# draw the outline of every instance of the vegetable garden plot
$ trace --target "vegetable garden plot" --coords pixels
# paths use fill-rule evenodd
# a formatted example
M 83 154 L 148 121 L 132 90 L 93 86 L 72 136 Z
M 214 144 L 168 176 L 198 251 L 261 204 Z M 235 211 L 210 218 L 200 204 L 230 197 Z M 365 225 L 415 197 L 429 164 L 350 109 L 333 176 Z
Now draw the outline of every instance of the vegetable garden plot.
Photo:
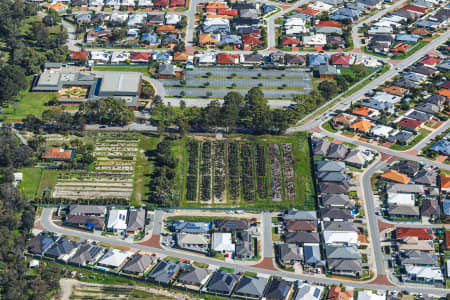
M 211 174 L 212 176 L 211 169 L 212 162 L 211 151 L 211 141 L 205 141 L 202 145 L 201 153 L 200 180 L 201 178 L 200 193 L 200 200 L 203 202 L 211 202 Z
M 296 198 L 296 188 L 295 179 L 294 162 L 292 154 L 292 144 L 288 143 L 282 143 L 283 165 L 283 169 L 285 188 L 286 198 L 291 201 L 294 201 Z
M 255 176 L 253 164 L 253 146 L 249 143 L 242 143 L 240 148 L 241 168 L 241 176 L 243 199 L 246 201 L 255 201 Z
M 188 168 L 186 180 L 187 180 L 186 187 L 186 201 L 197 201 L 198 177 L 199 151 L 200 145 L 198 141 L 192 140 L 188 140 L 186 145 L 188 152 Z
M 258 197 L 259 199 L 263 199 L 267 198 L 268 194 L 267 174 L 266 159 L 265 155 L 266 151 L 265 146 L 261 144 L 256 144 L 256 160 L 255 158 L 256 164 L 257 191 Z
M 226 202 L 226 196 L 225 192 L 226 188 L 226 156 L 225 152 L 226 146 L 223 141 L 213 142 L 214 160 L 214 165 L 213 163 L 214 171 L 214 202 Z
M 239 167 L 239 143 L 234 141 L 233 141 L 228 144 L 228 177 L 230 198 L 235 201 L 240 199 L 240 181 L 239 174 L 240 176 Z
M 281 171 L 280 152 L 278 144 L 269 144 L 269 153 L 271 168 L 272 190 L 272 201 L 278 202 L 282 201 L 282 176 Z

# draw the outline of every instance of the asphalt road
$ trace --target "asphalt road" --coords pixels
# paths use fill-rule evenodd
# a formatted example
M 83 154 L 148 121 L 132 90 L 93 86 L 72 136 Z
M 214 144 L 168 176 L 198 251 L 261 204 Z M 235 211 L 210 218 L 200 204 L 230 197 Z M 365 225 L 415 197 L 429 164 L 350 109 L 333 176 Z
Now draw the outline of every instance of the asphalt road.
M 269 257 L 273 257 L 273 252 L 272 231 L 272 213 L 267 212 L 263 212 L 265 213 L 262 213 L 262 232 L 263 244 L 262 257 L 266 258 Z
M 312 276 L 279 271 L 268 270 L 240 264 L 232 262 L 227 262 L 185 252 L 182 252 L 166 249 L 155 248 L 133 243 L 108 237 L 109 236 L 94 235 L 86 232 L 74 230 L 57 226 L 51 221 L 52 212 L 52 208 L 45 208 L 41 216 L 41 224 L 48 230 L 53 232 L 70 236 L 74 236 L 84 240 L 89 240 L 111 244 L 129 248 L 133 250 L 141 250 L 155 253 L 161 255 L 168 255 L 178 257 L 189 260 L 201 262 L 220 267 L 225 267 L 232 268 L 236 271 L 247 271 L 276 276 L 293 280 L 305 280 L 311 283 L 320 283 L 330 285 L 334 284 L 338 285 L 344 282 L 342 280 L 323 277 L 319 278 Z M 354 288 L 368 289 L 366 288 L 381 290 L 400 291 L 407 290 L 414 293 L 424 293 L 436 295 L 444 295 L 448 292 L 443 289 L 438 289 L 426 286 L 424 287 L 398 287 L 379 285 L 369 285 L 365 282 L 345 281 L 345 285 Z

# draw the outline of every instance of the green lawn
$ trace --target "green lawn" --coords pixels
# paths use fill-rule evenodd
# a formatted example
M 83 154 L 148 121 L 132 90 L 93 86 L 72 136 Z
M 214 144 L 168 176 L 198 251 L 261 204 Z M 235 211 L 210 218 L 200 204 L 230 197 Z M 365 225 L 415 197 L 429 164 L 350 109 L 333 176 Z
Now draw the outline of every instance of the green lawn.
M 421 129 L 419 133 L 410 144 L 406 145 L 402 145 L 394 144 L 390 147 L 390 149 L 395 150 L 402 151 L 411 149 L 413 147 L 421 141 L 432 132 L 430 131 L 425 129 Z
M 329 122 L 326 122 L 322 124 L 322 128 L 330 132 L 335 133 L 337 132 L 337 130 L 333 128 L 332 123 L 331 125 L 331 121 L 327 121 Z
M 420 41 L 415 45 L 414 45 L 410 50 L 405 53 L 392 56 L 392 59 L 395 60 L 402 60 L 410 56 L 425 46 L 430 42 L 427 41 Z
M 29 197 L 34 199 L 38 190 L 40 184 L 42 173 L 43 173 L 41 168 L 34 168 L 30 167 L 32 168 L 25 168 L 19 171 L 23 173 L 23 181 L 18 184 L 18 188 L 22 191 L 25 196 Z
M 97 66 L 99 65 L 93 67 L 93 71 L 112 71 L 131 72 L 140 72 L 144 74 L 148 76 L 152 75 L 148 72 L 148 67 L 147 65 L 141 66 L 143 65 L 133 65 L 123 66 L 105 65 Z
M 58 171 L 46 170 L 44 170 L 42 173 L 37 196 L 41 196 L 44 191 L 47 191 L 52 190 L 55 185 L 56 185 Z

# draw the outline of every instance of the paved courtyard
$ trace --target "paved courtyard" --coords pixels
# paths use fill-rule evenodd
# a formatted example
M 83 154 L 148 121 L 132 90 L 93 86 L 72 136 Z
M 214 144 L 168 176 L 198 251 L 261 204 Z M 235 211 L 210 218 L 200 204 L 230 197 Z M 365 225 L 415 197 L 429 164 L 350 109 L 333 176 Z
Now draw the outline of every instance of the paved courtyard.
M 162 80 L 166 91 L 167 95 L 175 97 L 180 96 L 184 91 L 184 97 L 189 98 L 202 98 L 207 96 L 207 93 L 211 93 L 210 98 L 223 98 L 228 92 L 233 91 L 239 92 L 244 95 L 250 88 L 259 86 L 263 91 L 266 98 L 271 99 L 291 99 L 293 94 L 301 94 L 310 93 L 312 89 L 311 75 L 309 71 L 298 69 L 274 70 L 267 70 L 243 68 L 197 68 L 190 71 L 186 71 L 185 81 L 185 85 L 181 86 L 180 80 Z

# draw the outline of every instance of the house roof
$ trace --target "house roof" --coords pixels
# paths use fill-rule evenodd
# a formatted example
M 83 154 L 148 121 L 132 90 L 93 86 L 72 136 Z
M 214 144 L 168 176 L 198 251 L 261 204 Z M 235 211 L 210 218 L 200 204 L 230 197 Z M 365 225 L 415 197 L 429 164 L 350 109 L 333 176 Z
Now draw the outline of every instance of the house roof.
M 411 32 L 412 34 L 423 35 L 427 35 L 431 33 L 426 29 L 421 27 L 419 28 L 414 28 Z
M 382 177 L 382 178 L 397 182 L 406 184 L 407 183 L 411 180 L 409 177 L 404 174 L 398 172 L 398 171 L 390 169 L 380 176 Z
M 316 165 L 316 170 L 319 172 L 340 172 L 346 170 L 346 167 L 344 162 L 331 160 L 320 160 L 322 161 L 318 161 Z
M 267 289 L 265 295 L 266 298 L 271 299 L 278 299 L 282 300 L 287 299 L 287 297 L 292 285 L 292 283 L 280 278 L 274 277 L 271 281 L 268 288 Z
M 87 61 L 88 59 L 88 55 L 87 51 L 73 51 L 69 53 L 72 60 L 83 60 Z
M 57 237 L 52 235 L 43 234 L 39 234 L 31 239 L 27 245 L 28 251 L 34 254 L 42 254 L 52 246 L 53 244 L 57 239 Z
M 408 93 L 409 91 L 408 89 L 393 85 L 386 87 L 381 90 L 383 91 L 394 95 L 401 96 L 402 96 Z
M 371 127 L 375 125 L 373 122 L 366 120 L 362 120 L 362 119 L 357 121 L 350 126 L 351 129 L 357 130 L 361 132 L 367 132 L 369 131 Z
M 403 239 L 407 237 L 416 237 L 421 240 L 433 240 L 435 236 L 434 237 L 433 230 L 430 228 L 418 228 L 402 227 L 398 227 L 396 230 L 396 237 L 399 239 Z
M 150 278 L 157 282 L 164 283 L 168 284 L 178 273 L 181 270 L 182 264 L 180 261 L 174 262 L 169 260 L 165 261 L 163 260 L 158 263 L 151 271 L 149 275 Z
M 335 54 L 334 53 L 331 57 L 331 64 L 336 65 L 348 66 L 350 65 L 350 61 L 352 58 L 351 56 Z
M 439 203 L 437 199 L 425 199 L 423 200 L 422 201 L 421 214 L 428 217 L 439 216 L 440 214 L 440 208 Z
M 324 208 L 320 209 L 320 214 L 322 219 L 326 219 L 327 218 L 332 220 L 334 219 L 338 219 L 349 220 L 354 218 L 350 209 L 344 209 L 336 208 L 330 207 L 332 208 Z
M 450 89 L 441 89 L 438 91 L 439 95 L 446 96 L 444 97 L 450 98 Z
M 133 209 L 129 211 L 129 213 L 127 225 L 127 231 L 134 231 L 143 229 L 145 226 L 145 216 L 146 214 L 145 209 L 141 208 L 137 208 L 139 209 Z
M 357 117 L 354 116 L 349 114 L 343 113 L 341 113 L 341 114 L 336 117 L 335 116 L 334 122 L 336 123 L 340 123 L 346 125 L 350 125 L 357 120 Z
M 138 254 L 134 255 L 124 266 L 121 271 L 126 273 L 130 273 L 135 274 L 144 273 L 156 260 L 156 258 L 152 256 L 146 254 L 142 254 L 138 253 Z
M 234 252 L 235 250 L 235 246 L 232 242 L 232 238 L 231 233 L 226 233 L 214 232 L 213 237 L 212 248 L 216 251 L 225 251 Z
M 311 139 L 312 147 L 314 155 L 316 155 L 325 156 L 331 144 L 331 143 L 328 139 L 324 138 L 318 138 L 314 137 L 312 138 Z
M 322 260 L 320 248 L 319 244 L 304 244 L 303 249 L 304 263 L 308 265 L 317 266 L 324 266 L 326 263 Z
M 318 233 L 316 232 L 287 232 L 285 235 L 285 239 L 287 243 L 301 244 L 308 243 L 318 243 L 320 242 L 320 238 Z
M 98 260 L 98 256 L 102 254 L 104 252 L 105 248 L 100 246 L 89 244 L 85 244 L 80 246 L 74 255 L 69 260 L 69 262 L 75 264 L 80 265 L 84 265 L 90 263 L 94 263 L 97 258 Z
M 297 8 L 296 11 L 297 11 L 304 14 L 311 16 L 315 16 L 321 13 L 320 12 L 319 10 L 316 10 L 308 6 L 304 8 Z
M 438 175 L 437 171 L 436 171 L 432 169 L 426 169 L 428 168 L 420 170 L 414 178 L 414 183 L 417 183 L 427 185 L 436 186 L 437 184 L 437 179 Z
M 361 106 L 361 107 L 353 109 L 352 113 L 358 115 L 362 116 L 369 117 L 375 112 L 377 111 L 366 106 Z
M 327 260 L 328 264 L 328 268 L 335 271 L 342 271 L 347 272 L 345 271 L 357 272 L 362 270 L 362 265 L 361 260 L 357 260 L 339 259 L 329 259 Z M 339 299 L 342 300 L 342 298 Z
M 98 264 L 101 265 L 108 267 L 115 268 L 119 267 L 126 260 L 132 255 L 132 253 L 128 251 L 124 251 L 117 249 L 109 249 L 105 254 L 99 261 Z
M 327 206 L 337 206 L 352 207 L 354 204 L 354 202 L 350 200 L 349 196 L 344 194 L 326 194 L 322 195 L 321 200 L 322 205 Z
M 285 244 L 280 244 L 278 247 L 280 259 L 283 261 L 299 261 L 303 259 L 303 253 L 302 248 L 296 245 L 297 244 L 293 244 L 283 243 Z
M 313 231 L 317 229 L 317 222 L 315 221 L 310 221 L 290 220 L 285 220 L 284 222 L 285 226 L 288 231 Z
M 450 249 L 450 231 L 445 231 L 445 245 L 446 249 Z
M 319 191 L 323 194 L 345 194 L 347 193 L 349 189 L 349 185 L 346 183 L 340 183 L 324 182 L 320 182 L 319 185 Z
M 297 290 L 295 295 L 294 300 L 317 300 L 321 299 L 323 293 L 324 287 L 320 286 L 312 285 L 305 283 L 301 283 L 297 288 Z
M 140 60 L 144 61 L 148 61 L 149 57 L 153 54 L 149 52 L 132 52 L 131 56 L 131 60 L 133 61 Z
M 208 269 L 204 268 L 202 268 L 192 265 L 188 265 L 178 277 L 177 279 L 178 281 L 186 284 L 190 284 L 201 285 L 210 274 L 212 272 Z
M 101 218 L 94 216 L 74 215 L 68 215 L 70 216 L 66 217 L 65 224 L 79 226 L 79 225 L 86 226 L 92 226 L 96 229 L 103 229 L 105 225 L 104 221 Z
M 206 8 L 211 9 L 226 9 L 228 8 L 228 4 L 225 2 L 208 2 L 206 6 Z
M 173 226 L 174 230 L 178 232 L 193 233 L 208 233 L 210 229 L 210 223 L 204 222 L 190 222 L 182 220 L 179 220 L 174 222 L 172 226 Z
M 247 230 L 248 228 L 248 220 L 246 219 L 220 219 L 216 220 L 216 226 L 222 231 L 228 231 L 243 230 Z
M 127 210 L 121 209 L 111 209 L 109 212 L 107 227 L 108 229 L 119 230 L 125 230 L 127 227 L 126 222 L 127 214 Z
M 423 121 L 416 120 L 408 118 L 402 118 L 398 124 L 402 127 L 413 130 L 416 130 L 419 126 L 423 124 Z
M 364 151 L 360 149 L 356 148 L 350 150 L 346 157 L 344 161 L 347 163 L 359 165 L 363 165 L 367 163 L 370 159 L 371 155 L 369 151 Z
M 405 174 L 410 177 L 414 177 L 420 169 L 420 165 L 418 162 L 414 161 L 407 160 L 403 160 L 399 162 L 390 167 L 390 169 L 395 170 L 401 173 Z
M 232 290 L 238 280 L 239 280 L 240 276 L 236 274 L 229 274 L 226 270 L 219 270 L 214 273 L 208 285 L 208 290 L 227 294 L 231 293 Z
M 327 259 L 361 259 L 361 255 L 359 251 L 356 246 L 326 246 L 325 249 Z
M 327 300 L 351 300 L 353 297 L 353 292 L 351 291 L 342 291 L 341 287 L 339 286 L 332 286 L 329 291 Z
M 442 173 L 440 176 L 441 188 L 444 189 L 449 189 L 450 187 L 450 175 L 449 175 Z
M 178 33 L 178 29 L 174 26 L 176 25 L 158 25 L 156 29 L 156 31 L 160 32 L 169 33 Z
M 73 241 L 66 237 L 61 237 L 46 253 L 47 256 L 56 257 L 56 258 L 62 255 L 68 254 L 72 252 L 73 250 L 79 246 L 79 243 Z
M 402 8 L 405 10 L 407 10 L 417 12 L 423 14 L 427 11 L 427 8 L 417 6 L 413 5 L 407 5 Z
M 400 43 L 397 44 L 391 48 L 391 52 L 398 52 L 405 53 L 408 49 L 412 47 L 410 44 Z
M 49 149 L 48 149 L 46 153 L 43 155 L 42 156 L 43 159 L 53 159 L 64 160 L 68 160 L 72 159 L 73 154 L 72 153 L 73 151 L 69 149 L 65 149 L 57 147 L 53 147 Z
M 229 65 L 231 64 L 232 65 L 236 64 L 236 61 L 239 61 L 239 55 L 235 54 L 222 53 L 218 53 L 217 56 L 217 62 L 218 64 Z
M 282 42 L 283 45 L 289 45 L 296 44 L 296 45 L 301 43 L 302 42 L 296 39 L 298 38 L 294 37 L 283 37 Z
M 344 159 L 349 147 L 343 144 L 340 144 L 332 143 L 328 149 L 327 156 L 328 158 L 335 159 Z
M 316 221 L 317 219 L 317 213 L 314 209 L 314 211 L 306 211 L 294 209 L 289 209 L 288 212 L 283 215 L 283 219 L 286 220 L 292 219 L 293 220 L 313 221 Z
M 319 21 L 319 23 L 315 26 L 318 27 L 340 27 L 342 26 L 340 22 L 334 21 Z
M 74 204 L 69 206 L 69 214 L 72 215 L 105 215 L 106 213 L 106 208 L 105 206 L 91 205 L 82 205 Z
M 418 62 L 421 64 L 422 64 L 430 66 L 434 66 L 439 63 L 442 62 L 442 59 L 436 58 L 437 57 L 428 56 L 425 58 Z

